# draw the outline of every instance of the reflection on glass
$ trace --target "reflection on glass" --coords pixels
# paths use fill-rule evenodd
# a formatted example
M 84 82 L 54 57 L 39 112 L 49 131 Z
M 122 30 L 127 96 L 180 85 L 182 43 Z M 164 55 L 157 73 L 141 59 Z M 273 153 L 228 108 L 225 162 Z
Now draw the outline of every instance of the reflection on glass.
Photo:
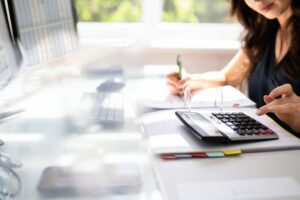
M 44 169 L 38 184 L 39 195 L 52 198 L 62 198 L 64 199 L 73 197 L 75 198 L 90 199 L 95 198 L 106 199 L 110 197 L 121 195 L 130 195 L 139 194 L 141 187 L 141 178 L 139 166 L 137 164 L 131 163 L 106 164 L 100 165 L 93 161 L 89 164 L 84 161 L 74 166 L 49 166 Z
M 229 19 L 227 19 L 228 13 L 228 2 L 223 0 L 164 0 L 162 17 L 162 21 L 167 22 L 173 22 L 196 23 L 216 23 L 229 22 Z
M 21 181 L 19 177 L 12 168 L 20 167 L 21 163 L 18 161 L 14 161 L 7 156 L 0 154 L 0 199 L 3 200 L 13 199 L 20 192 L 21 188 Z

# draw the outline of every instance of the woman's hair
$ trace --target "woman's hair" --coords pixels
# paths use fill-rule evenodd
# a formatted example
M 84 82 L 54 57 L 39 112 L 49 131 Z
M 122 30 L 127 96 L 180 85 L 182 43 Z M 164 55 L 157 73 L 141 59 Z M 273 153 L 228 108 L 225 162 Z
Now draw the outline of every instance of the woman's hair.
M 242 44 L 245 49 L 251 63 L 252 69 L 258 63 L 262 56 L 265 50 L 267 43 L 272 35 L 276 34 L 280 26 L 279 22 L 275 18 L 274 20 L 270 20 L 259 14 L 247 6 L 244 0 L 230 0 L 231 4 L 231 15 L 236 17 L 245 29 L 242 40 L 243 40 L 243 44 Z M 289 20 L 289 24 L 292 28 L 292 32 L 291 45 L 288 53 L 284 61 L 284 66 L 282 69 L 284 74 L 293 80 L 297 79 L 300 75 L 300 0 L 292 0 L 291 3 L 293 14 Z

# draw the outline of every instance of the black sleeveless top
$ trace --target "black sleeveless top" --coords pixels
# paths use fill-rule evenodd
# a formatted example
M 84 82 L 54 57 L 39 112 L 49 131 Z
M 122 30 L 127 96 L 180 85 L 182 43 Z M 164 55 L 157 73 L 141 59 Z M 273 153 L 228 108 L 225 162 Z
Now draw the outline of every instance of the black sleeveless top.
M 286 56 L 276 65 L 275 48 L 276 34 L 273 35 L 270 39 L 263 55 L 260 62 L 256 65 L 254 69 L 250 75 L 248 81 L 249 85 L 248 83 L 249 98 L 255 102 L 256 102 L 258 108 L 265 105 L 263 98 L 263 96 L 268 94 L 276 87 L 287 83 L 291 84 L 296 94 L 300 97 L 300 78 L 299 76 L 295 82 L 291 80 L 283 74 L 282 70 L 286 57 Z M 272 118 L 280 125 L 287 130 L 299 137 L 300 133 L 297 133 L 290 128 L 290 127 L 280 120 L 273 114 L 267 114 Z

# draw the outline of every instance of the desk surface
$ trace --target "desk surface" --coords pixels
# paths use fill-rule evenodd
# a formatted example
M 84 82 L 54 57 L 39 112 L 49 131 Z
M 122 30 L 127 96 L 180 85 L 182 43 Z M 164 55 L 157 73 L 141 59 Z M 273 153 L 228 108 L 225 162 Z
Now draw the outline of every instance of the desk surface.
M 20 177 L 22 185 L 21 191 L 16 199 L 32 200 L 45 199 L 113 199 L 160 200 L 161 196 L 156 183 L 144 139 L 141 133 L 140 123 L 134 111 L 129 91 L 131 86 L 129 81 L 124 90 L 125 109 L 124 126 L 115 128 L 105 128 L 98 124 L 84 121 L 84 116 L 76 113 L 79 100 L 83 92 L 94 92 L 96 88 L 106 77 L 94 78 L 84 78 L 78 75 L 69 77 L 65 76 L 51 77 L 53 80 L 42 83 L 42 87 L 33 95 L 25 101 L 21 101 L 16 107 L 26 108 L 26 113 L 0 123 L 0 137 L 6 144 L 0 148 L 0 152 L 19 160 L 23 163 L 22 167 L 15 170 Z M 64 167 L 63 169 L 71 169 L 77 172 L 87 174 L 88 182 L 77 184 L 84 187 L 92 181 L 99 185 L 93 191 L 76 191 L 69 195 L 55 193 L 51 194 L 38 191 L 38 185 L 43 171 L 47 168 L 56 166 Z M 64 184 L 64 181 L 81 182 L 86 179 L 74 179 L 70 180 L 66 178 L 59 183 Z M 90 180 L 93 174 L 98 177 L 94 180 Z M 94 187 L 93 183 L 89 185 Z
M 22 161 L 23 166 L 16 170 L 22 181 L 22 190 L 16 199 L 50 199 L 55 197 L 45 196 L 38 192 L 37 186 L 44 169 L 50 166 L 77 167 L 81 169 L 100 169 L 106 173 L 117 167 L 130 166 L 114 172 L 136 175 L 140 178 L 136 185 L 138 189 L 128 193 L 115 190 L 84 196 L 74 196 L 70 199 L 138 199 L 161 200 L 160 190 L 165 200 L 198 199 L 208 194 L 191 189 L 206 185 L 209 191 L 211 185 L 219 190 L 223 184 L 236 183 L 261 181 L 261 184 L 273 182 L 277 187 L 280 182 L 284 181 L 290 186 L 297 187 L 300 182 L 300 166 L 299 151 L 292 151 L 269 153 L 263 153 L 242 155 L 238 157 L 228 158 L 170 161 L 163 161 L 148 153 L 146 141 L 141 130 L 139 118 L 140 112 L 135 112 L 131 97 L 134 93 L 137 86 L 144 81 L 135 69 L 129 73 L 125 91 L 125 123 L 123 128 L 115 129 L 106 129 L 98 125 L 72 123 L 75 115 L 74 110 L 76 103 L 83 91 L 93 91 L 102 79 L 84 79 L 80 77 L 61 77 L 56 79 L 50 84 L 44 84 L 43 88 L 35 95 L 23 104 L 28 111 L 16 118 L 0 123 L 0 138 L 4 140 L 5 144 L 0 151 Z M 236 199 L 240 199 L 240 195 L 249 193 L 253 189 L 241 184 L 247 188 L 233 188 Z M 62 196 L 55 199 L 66 199 Z M 272 199 L 282 199 L 277 196 Z M 205 196 L 213 198 L 218 196 Z M 156 179 L 159 185 L 157 189 Z M 260 195 L 255 199 L 261 199 Z

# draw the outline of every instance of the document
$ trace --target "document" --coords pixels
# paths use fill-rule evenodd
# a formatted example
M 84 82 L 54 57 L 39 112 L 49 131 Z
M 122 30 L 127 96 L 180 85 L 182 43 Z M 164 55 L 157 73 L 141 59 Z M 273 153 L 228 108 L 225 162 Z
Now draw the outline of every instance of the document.
M 256 104 L 252 101 L 244 94 L 237 89 L 231 86 L 223 86 L 218 88 L 208 88 L 200 91 L 192 95 L 190 104 L 191 108 L 204 108 L 225 107 L 229 108 L 236 107 L 251 107 L 255 108 Z M 184 97 L 175 96 L 171 96 L 166 85 L 165 80 L 153 80 L 146 82 L 140 86 L 139 96 L 137 99 L 137 103 L 141 106 L 148 108 L 161 109 L 165 109 L 186 108 Z
M 271 128 L 274 132 L 278 134 L 279 139 L 275 140 L 255 142 L 226 144 L 218 143 L 210 143 L 196 138 L 190 131 L 175 115 L 175 110 L 163 110 L 150 113 L 143 115 L 142 120 L 143 128 L 144 132 L 148 138 L 148 142 L 150 149 L 153 154 L 159 154 L 172 152 L 177 153 L 200 151 L 216 151 L 232 149 L 238 149 L 256 152 L 277 149 L 287 150 L 290 148 L 300 147 L 300 141 L 298 138 L 286 131 L 278 125 L 270 118 L 266 115 L 262 116 L 258 116 L 255 114 L 256 110 L 255 108 L 227 108 L 222 110 L 225 112 L 243 112 L 254 119 Z M 210 112 L 219 112 L 219 109 L 213 109 L 192 109 L 193 112 L 208 110 Z

